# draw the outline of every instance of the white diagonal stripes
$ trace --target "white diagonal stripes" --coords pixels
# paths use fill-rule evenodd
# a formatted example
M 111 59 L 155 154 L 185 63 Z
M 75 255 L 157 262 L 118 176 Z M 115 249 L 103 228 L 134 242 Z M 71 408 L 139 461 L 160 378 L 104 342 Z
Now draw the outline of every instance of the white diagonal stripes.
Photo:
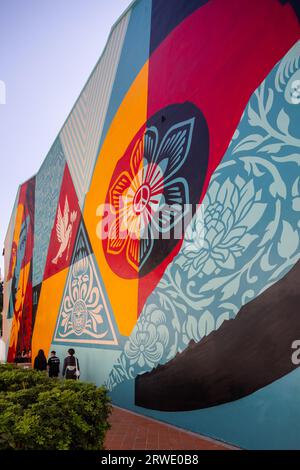
M 78 197 L 81 209 L 84 203 L 85 194 L 87 193 L 92 175 L 102 131 L 115 77 L 128 24 L 130 13 L 129 11 L 115 27 L 111 33 L 103 53 L 97 65 L 74 107 L 61 132 L 60 137 Z

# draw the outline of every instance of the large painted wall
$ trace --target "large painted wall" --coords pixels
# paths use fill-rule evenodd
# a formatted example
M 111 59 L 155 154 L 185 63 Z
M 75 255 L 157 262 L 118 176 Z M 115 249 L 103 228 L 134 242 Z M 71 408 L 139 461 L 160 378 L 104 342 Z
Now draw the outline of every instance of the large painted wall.
M 300 130 L 300 40 L 298 2 L 274 0 L 136 0 L 113 28 L 104 52 L 36 176 L 20 186 L 5 243 L 5 334 L 8 361 L 12 361 L 19 350 L 32 348 L 33 357 L 41 347 L 47 353 L 54 348 L 62 359 L 70 346 L 74 347 L 81 365 L 83 379 L 107 385 L 116 404 L 161 420 L 247 448 L 300 448 L 300 370 L 291 359 L 293 341 L 300 338 L 299 292 Z

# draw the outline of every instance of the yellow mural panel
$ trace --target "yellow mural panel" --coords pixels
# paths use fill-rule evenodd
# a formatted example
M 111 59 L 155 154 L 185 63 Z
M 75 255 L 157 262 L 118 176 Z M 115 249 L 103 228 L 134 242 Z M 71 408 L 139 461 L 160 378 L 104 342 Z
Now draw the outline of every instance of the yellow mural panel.
M 97 226 L 101 220 L 99 206 L 105 202 L 109 184 L 117 162 L 124 154 L 133 137 L 146 121 L 147 109 L 148 63 L 146 63 L 138 75 L 123 101 L 116 114 L 105 139 L 98 158 L 89 192 L 87 196 L 84 211 L 84 218 L 93 248 L 118 327 L 120 334 L 128 336 L 131 332 L 137 318 L 138 298 L 138 279 L 124 279 L 115 274 L 111 269 L 106 260 L 101 241 L 97 235 Z
M 34 359 L 39 349 L 43 349 L 46 356 L 48 355 L 54 331 L 65 284 L 68 272 L 68 267 L 57 274 L 44 281 L 41 290 L 32 339 L 32 358 Z

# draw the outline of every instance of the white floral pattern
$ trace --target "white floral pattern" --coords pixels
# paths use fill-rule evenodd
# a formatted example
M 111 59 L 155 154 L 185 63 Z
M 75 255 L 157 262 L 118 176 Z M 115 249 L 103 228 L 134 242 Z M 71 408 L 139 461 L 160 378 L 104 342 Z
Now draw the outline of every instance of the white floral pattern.
M 165 314 L 153 304 L 151 304 L 146 307 L 145 312 L 141 321 L 137 323 L 130 337 L 125 345 L 125 353 L 129 360 L 131 365 L 137 363 L 139 367 L 143 368 L 146 365 L 151 368 L 161 360 L 166 346 L 167 346 L 169 339 L 169 335 L 168 330 L 165 324 L 166 320 Z
M 185 237 L 183 252 L 186 258 L 183 269 L 188 271 L 189 278 L 198 272 L 200 276 L 219 273 L 221 268 L 226 269 L 234 269 L 236 265 L 236 258 L 241 256 L 245 250 L 259 235 L 249 234 L 250 230 L 263 215 L 267 204 L 260 203 L 261 193 L 255 193 L 253 181 L 246 181 L 237 175 L 233 183 L 229 177 L 222 185 L 216 181 L 213 182 L 207 195 L 205 205 L 199 209 L 199 215 L 188 228 Z

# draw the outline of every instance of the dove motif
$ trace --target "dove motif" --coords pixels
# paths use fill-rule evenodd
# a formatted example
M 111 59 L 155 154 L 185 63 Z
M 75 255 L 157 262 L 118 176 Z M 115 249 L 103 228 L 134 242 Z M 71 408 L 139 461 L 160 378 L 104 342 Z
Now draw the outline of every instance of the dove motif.
M 72 231 L 73 225 L 77 217 L 77 211 L 72 211 L 69 219 L 70 210 L 67 196 L 66 196 L 63 215 L 61 209 L 60 205 L 59 205 L 56 224 L 56 235 L 60 245 L 59 249 L 56 256 L 52 260 L 52 264 L 57 264 L 58 261 L 62 256 L 67 249 L 66 259 L 68 261 L 70 245 L 72 237 Z

